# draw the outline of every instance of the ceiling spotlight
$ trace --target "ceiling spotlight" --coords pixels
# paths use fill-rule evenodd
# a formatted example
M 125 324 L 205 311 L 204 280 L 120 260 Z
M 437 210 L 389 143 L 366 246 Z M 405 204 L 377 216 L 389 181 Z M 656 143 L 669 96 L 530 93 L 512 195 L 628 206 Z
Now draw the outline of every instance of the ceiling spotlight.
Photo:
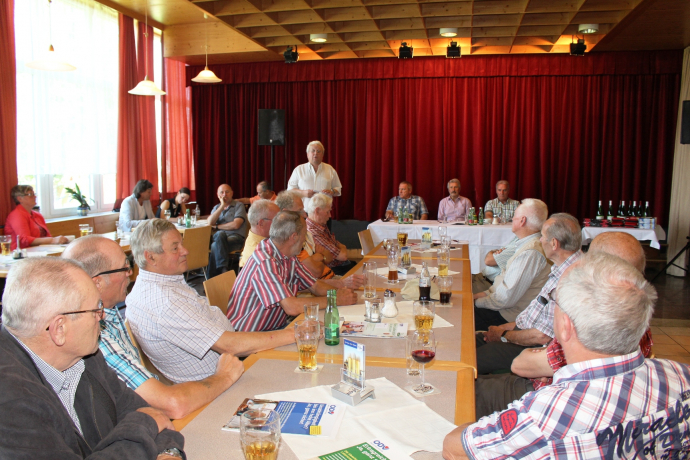
M 449 58 L 460 58 L 461 56 L 461 49 L 455 41 L 451 41 L 449 47 L 448 45 L 447 50 L 446 57 Z
M 457 36 L 458 29 L 456 28 L 440 28 L 439 32 L 441 36 L 446 37 L 453 37 Z
M 323 43 L 327 41 L 328 35 L 326 34 L 310 34 L 310 40 L 313 42 L 319 43 Z
M 577 56 L 584 56 L 587 46 L 584 39 L 579 39 L 578 38 L 577 43 L 571 43 L 570 46 L 570 55 Z
M 409 46 L 408 46 L 406 42 L 402 42 L 402 43 L 399 49 L 399 59 L 409 59 L 413 58 L 413 47 Z
M 297 52 L 297 48 L 295 45 L 294 51 L 292 47 L 293 46 L 288 46 L 286 51 L 283 53 L 285 61 L 286 64 L 295 63 L 299 60 L 299 53 Z
M 599 24 L 580 24 L 578 28 L 578 32 L 582 34 L 593 34 L 598 32 L 599 28 Z

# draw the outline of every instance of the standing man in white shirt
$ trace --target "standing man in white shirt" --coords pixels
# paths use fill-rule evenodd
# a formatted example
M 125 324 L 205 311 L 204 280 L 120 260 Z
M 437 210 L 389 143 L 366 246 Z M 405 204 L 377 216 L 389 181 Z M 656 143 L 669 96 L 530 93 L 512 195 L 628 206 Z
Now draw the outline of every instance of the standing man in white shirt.
M 295 190 L 301 194 L 305 209 L 315 193 L 323 193 L 332 197 L 340 196 L 341 192 L 342 186 L 337 173 L 333 167 L 326 163 L 322 162 L 325 151 L 323 144 L 320 141 L 316 140 L 311 142 L 307 145 L 307 150 L 308 163 L 302 164 L 296 167 L 293 171 L 288 183 L 288 190 Z

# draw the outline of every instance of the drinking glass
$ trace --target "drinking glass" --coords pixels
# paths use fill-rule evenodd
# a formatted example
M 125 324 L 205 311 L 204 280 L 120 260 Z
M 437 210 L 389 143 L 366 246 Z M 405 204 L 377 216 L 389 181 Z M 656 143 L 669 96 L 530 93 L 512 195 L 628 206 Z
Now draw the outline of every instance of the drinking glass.
M 451 237 L 450 237 L 446 235 L 442 235 L 440 239 L 440 246 L 445 249 L 449 249 L 451 244 Z
M 376 294 L 376 290 L 377 262 L 367 262 L 363 264 L 363 274 L 365 282 L 364 287 L 364 298 L 367 299 L 374 298 Z
M 437 249 L 438 274 L 440 276 L 446 276 L 449 274 L 450 254 L 450 250 L 442 246 Z
M 319 313 L 319 304 L 317 303 L 304 304 L 304 320 L 319 321 L 318 311 Z
M 400 255 L 400 247 L 396 245 L 390 245 L 387 254 L 387 259 L 389 271 L 388 276 L 388 284 L 399 284 L 398 275 L 398 271 Z
M 419 376 L 421 367 L 419 362 L 415 361 L 412 356 L 412 348 L 411 350 L 412 341 L 406 339 L 406 347 L 405 351 L 406 363 L 406 370 L 408 376 Z
M 415 331 L 407 336 L 412 359 L 421 364 L 421 384 L 413 388 L 414 393 L 421 395 L 427 395 L 436 392 L 434 387 L 425 383 L 425 364 L 432 361 L 435 357 L 436 351 L 436 340 L 433 331 L 430 330 L 422 334 L 420 331 Z
M 398 243 L 400 247 L 403 247 L 407 245 L 408 234 L 408 230 L 403 226 L 398 227 L 397 236 Z
M 171 217 L 171 211 L 169 209 L 164 211 L 164 219 L 169 221 Z
M 425 333 L 431 331 L 435 315 L 435 301 L 415 301 L 413 304 L 413 311 L 416 330 L 421 333 Z
M 280 416 L 276 411 L 269 409 L 252 409 L 244 412 L 240 419 L 240 439 L 242 450 L 246 460 L 276 460 L 278 452 L 281 437 L 280 424 Z
M 120 224 L 119 220 L 116 224 L 116 237 L 119 239 L 124 239 L 125 234 L 124 227 Z
M 452 305 L 450 301 L 453 282 L 453 276 L 438 276 L 436 280 L 440 293 L 440 306 L 448 306 Z
M 447 236 L 448 229 L 444 226 L 440 226 L 438 227 L 439 239 L 441 239 L 445 236 Z
M 1 255 L 6 256 L 10 255 L 11 237 L 12 236 L 6 235 L 2 235 L 0 238 Z
M 316 353 L 318 346 L 320 331 L 320 324 L 318 321 L 304 320 L 295 322 L 294 327 L 294 332 L 299 354 L 299 369 L 303 370 L 312 371 L 317 369 Z
M 88 230 L 90 226 L 88 225 L 90 224 L 79 224 L 80 236 L 85 236 L 89 234 L 89 232 Z

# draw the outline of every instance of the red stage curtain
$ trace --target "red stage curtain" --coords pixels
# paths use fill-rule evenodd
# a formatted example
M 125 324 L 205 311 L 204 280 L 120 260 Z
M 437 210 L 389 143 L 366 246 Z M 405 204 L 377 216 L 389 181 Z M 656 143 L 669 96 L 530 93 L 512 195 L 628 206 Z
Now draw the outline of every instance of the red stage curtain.
M 144 42 L 148 43 L 148 78 L 153 81 L 153 32 L 150 26 L 148 41 L 143 38 L 144 24 L 139 24 L 138 46 L 140 51 L 137 53 L 135 41 L 133 19 L 120 13 L 119 18 L 120 33 L 119 38 L 119 99 L 118 122 L 117 171 L 116 187 L 117 197 L 120 201 L 130 195 L 137 181 L 141 179 L 147 179 L 154 185 L 152 197 L 152 201 L 158 201 L 158 179 L 155 124 L 155 102 L 152 96 L 136 96 L 128 93 L 146 74 L 144 63 Z
M 192 153 L 191 136 L 191 88 L 187 88 L 185 84 L 185 63 L 165 58 L 165 79 L 167 87 L 167 96 L 165 96 L 167 109 L 166 120 L 166 137 L 167 143 L 162 164 L 165 187 L 163 191 L 164 198 L 173 197 L 181 187 L 187 187 L 193 192 L 195 191 L 194 162 Z
M 0 84 L 0 162 L 2 166 L 0 170 L 0 222 L 4 223 L 7 216 L 11 211 L 13 206 L 10 196 L 10 189 L 17 184 L 17 131 L 16 108 L 16 69 L 14 15 L 14 0 L 6 0 L 0 6 L 0 41 L 3 45 L 0 48 Z
M 513 198 L 542 198 L 553 212 L 569 212 L 581 218 L 595 215 L 597 200 L 647 200 L 663 225 L 667 219 L 682 56 L 681 51 L 624 53 L 594 53 L 579 59 L 568 55 L 472 56 L 456 60 L 418 57 L 412 60 L 372 59 L 315 62 L 234 64 L 214 67 L 223 84 L 193 86 L 192 109 L 196 180 L 208 185 L 198 192 L 198 199 L 208 207 L 215 201 L 215 186 L 228 181 L 238 196 L 251 196 L 258 181 L 270 175 L 269 147 L 257 147 L 257 109 L 270 108 L 286 109 L 286 147 L 276 147 L 276 191 L 283 186 L 283 153 L 287 152 L 287 177 L 296 165 L 306 162 L 305 145 L 316 138 L 326 145 L 325 161 L 336 168 L 343 184 L 343 197 L 335 200 L 335 218 L 379 219 L 402 179 L 414 183 L 414 193 L 423 196 L 434 218 L 440 199 L 447 195 L 446 182 L 456 176 L 462 181 L 462 194 L 478 206 L 495 197 L 494 185 L 500 178 L 511 181 Z M 186 76 L 195 75 L 200 67 L 189 67 Z

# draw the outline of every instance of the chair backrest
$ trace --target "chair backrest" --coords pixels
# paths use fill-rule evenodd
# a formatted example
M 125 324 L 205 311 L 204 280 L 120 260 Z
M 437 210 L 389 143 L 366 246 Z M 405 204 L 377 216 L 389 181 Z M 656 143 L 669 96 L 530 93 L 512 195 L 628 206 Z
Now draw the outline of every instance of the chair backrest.
M 160 381 L 168 385 L 174 384 L 168 379 L 153 365 L 148 357 L 144 352 L 138 343 L 130 327 L 129 322 L 125 319 L 125 325 L 130 338 L 132 342 L 139 352 L 140 360 L 144 367 L 152 373 L 156 375 Z
M 358 232 L 359 239 L 362 249 L 362 256 L 366 255 L 373 250 L 375 246 L 373 240 L 370 229 L 366 229 L 366 230 Z
M 229 270 L 230 271 L 214 277 L 208 280 L 203 282 L 204 289 L 210 305 L 217 306 L 226 315 L 229 299 L 236 278 L 235 271 Z
M 187 270 L 195 270 L 207 266 L 209 261 L 209 251 L 212 226 L 206 225 L 198 227 L 186 229 L 183 236 L 183 245 L 190 252 L 187 256 L 187 262 L 188 266 Z

